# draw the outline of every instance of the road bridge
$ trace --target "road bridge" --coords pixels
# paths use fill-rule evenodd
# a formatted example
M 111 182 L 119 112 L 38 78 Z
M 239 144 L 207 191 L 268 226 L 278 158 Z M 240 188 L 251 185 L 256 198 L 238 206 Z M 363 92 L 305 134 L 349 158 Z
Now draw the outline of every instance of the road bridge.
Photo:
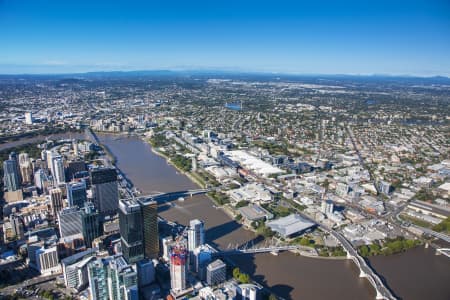
M 376 299 L 387 299 L 385 300 L 397 299 L 386 286 L 380 278 L 374 271 L 367 263 L 364 258 L 360 256 L 356 249 L 354 249 L 352 245 L 346 238 L 336 231 L 332 230 L 330 232 L 341 244 L 347 253 L 347 258 L 352 259 L 360 270 L 360 277 L 366 278 L 376 290 Z
M 367 263 L 363 257 L 361 257 L 357 251 L 349 241 L 341 234 L 336 231 L 329 228 L 322 224 L 315 221 L 308 216 L 301 212 L 297 212 L 301 215 L 308 220 L 318 225 L 319 228 L 326 232 L 330 233 L 335 239 L 339 241 L 342 246 L 347 253 L 347 258 L 352 259 L 360 270 L 360 277 L 365 277 L 374 288 L 376 292 L 376 299 L 394 300 L 396 298 L 383 282 L 372 268 Z
M 437 249 L 436 250 L 436 254 L 438 255 L 442 254 L 448 257 L 449 259 L 450 257 L 450 248 L 439 248 Z

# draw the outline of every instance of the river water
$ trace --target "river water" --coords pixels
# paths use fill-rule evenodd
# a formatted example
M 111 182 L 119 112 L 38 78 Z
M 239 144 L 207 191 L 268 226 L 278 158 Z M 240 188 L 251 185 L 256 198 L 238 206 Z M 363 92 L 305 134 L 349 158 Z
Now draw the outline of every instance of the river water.
M 246 255 L 233 257 L 233 261 L 237 262 L 242 270 L 250 274 L 253 278 L 279 295 L 287 299 L 375 299 L 375 292 L 367 280 L 358 277 L 359 271 L 350 260 L 328 260 L 302 257 L 286 252 L 276 256 L 269 254 Z M 379 274 L 385 279 L 389 286 L 400 299 L 415 300 L 429 299 L 436 300 L 450 300 L 450 259 L 443 256 L 436 256 L 433 249 L 420 247 L 404 253 L 392 256 L 371 258 L 370 262 Z M 110 149 L 117 159 L 117 165 L 143 194 L 183 190 L 198 187 L 185 176 L 179 173 L 162 158 L 152 152 L 150 146 L 136 137 L 100 134 L 99 139 Z M 249 241 L 259 241 L 255 234 L 244 229 L 220 209 L 216 209 L 211 201 L 205 196 L 195 196 L 182 202 L 176 201 L 174 206 L 161 206 L 159 210 L 162 217 L 187 225 L 190 219 L 198 218 L 205 221 L 207 242 L 221 248 L 243 244 Z M 21 143 L 31 142 L 24 139 Z

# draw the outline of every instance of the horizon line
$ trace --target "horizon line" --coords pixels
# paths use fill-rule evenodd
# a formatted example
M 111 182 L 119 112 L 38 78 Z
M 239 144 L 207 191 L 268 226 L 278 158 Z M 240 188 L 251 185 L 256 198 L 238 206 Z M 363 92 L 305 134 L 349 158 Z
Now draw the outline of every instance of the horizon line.
M 435 74 L 431 75 L 426 75 L 402 73 L 338 73 L 340 72 L 332 73 L 297 72 L 281 71 L 243 70 L 235 69 L 205 67 L 207 68 L 166 68 L 144 69 L 137 69 L 127 70 L 119 69 L 105 70 L 97 69 L 99 70 L 67 72 L 66 71 L 56 72 L 18 72 L 4 73 L 0 71 L 0 76 L 53 76 L 76 75 L 83 75 L 95 73 L 122 73 L 155 72 L 190 73 L 188 72 L 197 73 L 214 73 L 243 74 L 291 76 L 338 76 L 361 77 L 369 77 L 416 78 L 443 78 L 450 79 L 450 75 Z

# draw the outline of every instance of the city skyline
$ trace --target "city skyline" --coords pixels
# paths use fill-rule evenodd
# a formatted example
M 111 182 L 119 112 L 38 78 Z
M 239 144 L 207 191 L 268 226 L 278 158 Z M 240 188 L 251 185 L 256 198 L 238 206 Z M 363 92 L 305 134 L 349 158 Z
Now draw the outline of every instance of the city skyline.
M 177 2 L 166 4 L 137 1 L 125 4 L 80 1 L 75 5 L 50 1 L 43 3 L 1 1 L 0 6 L 0 25 L 8 30 L 2 32 L 0 36 L 7 47 L 0 47 L 0 74 L 46 73 L 80 73 L 94 71 L 166 70 L 217 70 L 306 74 L 339 74 L 436 76 L 449 76 L 450 64 L 450 5 L 444 1 L 381 2 L 365 4 L 354 1 L 336 4 L 331 2 L 316 4 L 288 1 L 276 5 L 266 2 L 245 2 L 207 3 L 202 1 L 194 4 Z

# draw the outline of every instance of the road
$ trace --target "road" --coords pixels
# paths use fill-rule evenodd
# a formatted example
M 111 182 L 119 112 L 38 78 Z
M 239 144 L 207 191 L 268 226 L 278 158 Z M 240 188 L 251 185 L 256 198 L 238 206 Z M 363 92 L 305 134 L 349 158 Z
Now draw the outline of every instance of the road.
M 56 279 L 60 274 L 52 274 L 54 275 L 45 276 L 41 276 L 31 279 L 25 281 L 15 285 L 11 285 L 4 288 L 0 290 L 2 294 L 14 294 L 16 290 L 20 288 L 24 288 L 49 281 L 52 281 Z

